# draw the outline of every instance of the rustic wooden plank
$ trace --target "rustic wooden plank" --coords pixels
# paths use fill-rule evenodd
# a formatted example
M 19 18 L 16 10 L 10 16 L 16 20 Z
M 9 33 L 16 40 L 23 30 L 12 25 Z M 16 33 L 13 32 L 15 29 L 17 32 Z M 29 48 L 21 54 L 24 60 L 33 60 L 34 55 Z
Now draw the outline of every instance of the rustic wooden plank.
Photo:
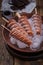
M 2 28 L 0 27 L 0 65 L 13 65 L 13 58 L 8 52 L 5 47 L 4 43 L 5 43 L 3 39 L 2 32 Z M 1 18 L 0 16 L 0 25 L 3 23 L 4 25 L 4 23 Z
M 38 8 L 38 12 L 42 17 L 43 15 L 43 8 Z
M 39 59 L 40 60 L 32 61 L 31 60 L 31 65 L 43 65 L 43 60 Z
M 43 16 L 43 8 L 40 8 L 40 15 Z
M 37 61 L 40 63 L 38 64 L 43 65 L 43 59 L 41 59 Z
M 42 17 L 43 15 L 43 0 L 36 0 L 36 4 L 38 8 L 38 12 Z
M 34 61 L 31 61 L 31 65 L 40 65 L 40 62 L 39 64 L 38 60 Z
M 36 3 L 38 7 L 43 7 L 43 0 L 36 0 Z
M 26 61 L 25 60 L 24 65 L 31 65 L 30 61 Z
M 15 58 L 14 61 L 14 65 L 24 65 L 24 62 L 22 60 Z
M 14 59 L 14 65 L 43 65 L 43 60 L 41 59 L 34 61 L 23 61 L 19 59 L 15 58 Z

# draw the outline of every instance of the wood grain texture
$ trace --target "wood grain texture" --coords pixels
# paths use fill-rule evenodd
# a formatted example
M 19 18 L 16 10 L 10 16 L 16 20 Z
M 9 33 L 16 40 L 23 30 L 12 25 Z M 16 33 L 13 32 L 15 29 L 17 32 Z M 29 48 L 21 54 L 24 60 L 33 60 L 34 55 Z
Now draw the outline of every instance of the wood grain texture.
M 43 0 L 36 0 L 36 3 L 38 7 L 43 7 Z
M 5 47 L 5 44 L 3 43 L 5 43 L 3 39 L 2 32 L 2 28 L 0 27 L 0 65 L 13 65 L 13 58 L 8 52 Z M 0 16 L 0 25 L 3 23 L 4 25 L 4 23 L 1 18 Z
M 37 61 L 30 61 L 32 62 L 28 61 L 23 61 L 19 59 L 15 58 L 12 57 L 8 52 L 5 47 L 5 43 L 4 45 L 5 41 L 3 39 L 2 32 L 2 28 L 0 26 L 0 65 L 43 65 L 43 60 Z M 0 16 L 0 24 L 5 24 L 5 21 L 4 23 L 1 17 L 1 14 Z
M 42 16 L 43 16 L 43 0 L 36 0 L 36 4 L 38 9 L 38 13 Z
M 15 58 L 14 58 L 9 54 L 5 47 L 5 43 L 4 45 L 5 41 L 3 39 L 2 32 L 2 28 L 0 26 L 0 65 L 43 65 L 43 60 L 33 61 L 23 61 L 19 59 Z M 0 24 L 5 24 L 5 21 L 4 23 L 1 17 L 1 12 L 0 14 Z M 39 14 L 41 14 L 40 11 Z

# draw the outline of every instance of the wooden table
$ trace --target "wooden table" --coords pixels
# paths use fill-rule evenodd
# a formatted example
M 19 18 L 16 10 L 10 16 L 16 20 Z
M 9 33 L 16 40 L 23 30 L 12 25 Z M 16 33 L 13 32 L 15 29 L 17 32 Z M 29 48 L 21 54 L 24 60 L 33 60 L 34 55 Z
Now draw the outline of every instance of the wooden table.
M 19 59 L 15 58 L 9 54 L 7 50 L 6 49 L 5 44 L 4 46 L 5 41 L 3 39 L 2 32 L 2 28 L 0 26 L 0 65 L 43 65 L 43 60 L 40 59 L 36 61 L 23 61 Z M 38 8 L 38 12 L 42 17 L 43 15 L 43 8 Z M 1 16 L 0 14 L 0 16 L 0 24 L 3 24 L 1 23 L 6 24 L 2 21 Z M 1 3 L 2 0 L 0 0 Z M 38 1 L 39 0 L 37 0 L 37 1 Z
M 43 65 L 43 60 L 40 59 L 36 61 L 23 61 L 14 57 L 9 54 L 8 51 L 7 51 L 4 43 L 6 42 L 3 40 L 3 36 L 2 36 L 2 28 L 0 27 L 0 65 Z M 3 22 L 3 20 L 1 19 L 1 15 L 0 15 L 0 24 L 5 24 L 5 22 Z M 1 13 L 0 13 L 1 14 Z
M 43 16 L 43 0 L 36 0 L 36 4 L 38 9 L 38 13 L 42 16 Z

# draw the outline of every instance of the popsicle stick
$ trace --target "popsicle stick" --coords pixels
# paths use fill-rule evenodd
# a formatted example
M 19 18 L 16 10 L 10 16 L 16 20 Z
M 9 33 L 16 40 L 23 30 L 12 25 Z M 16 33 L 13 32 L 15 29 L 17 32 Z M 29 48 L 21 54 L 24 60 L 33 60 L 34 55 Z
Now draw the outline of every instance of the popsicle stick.
M 6 18 L 2 17 L 2 18 L 6 23 L 10 23 L 9 22 Z
M 37 8 L 35 8 L 35 14 L 37 14 Z
M 20 18 L 22 17 L 20 15 L 17 11 L 16 16 L 18 16 Z
M 6 27 L 3 25 L 0 26 L 4 28 L 9 32 L 11 31 Z

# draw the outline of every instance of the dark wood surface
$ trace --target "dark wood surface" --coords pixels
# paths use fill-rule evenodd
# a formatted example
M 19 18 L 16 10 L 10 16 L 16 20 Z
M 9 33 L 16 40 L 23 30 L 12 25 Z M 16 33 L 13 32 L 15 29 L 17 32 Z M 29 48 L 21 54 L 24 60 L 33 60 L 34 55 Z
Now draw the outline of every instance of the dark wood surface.
M 5 43 L 2 36 L 2 28 L 0 26 L 0 65 L 13 65 L 13 57 L 11 56 L 10 55 L 7 51 L 4 44 Z M 3 22 L 0 15 L 0 24 L 4 23 L 3 24 L 5 23 Z
M 5 42 L 2 35 L 2 28 L 0 26 L 0 65 L 43 65 L 43 60 L 40 60 L 40 59 L 36 61 L 23 61 L 19 59 L 15 58 L 10 55 L 6 49 L 4 42 L 5 44 Z M 1 17 L 1 12 L 0 14 L 0 24 L 5 24 L 5 21 L 4 23 Z
M 10 55 L 6 49 L 4 42 L 5 44 L 5 42 L 2 35 L 2 28 L 0 26 L 0 65 L 43 65 L 43 60 L 40 59 L 36 61 L 22 61 L 19 59 L 15 58 Z M 41 7 L 41 11 L 39 8 L 38 11 L 42 17 L 43 15 L 43 11 Z M 1 18 L 1 12 L 0 15 L 0 24 L 5 24 Z M 1 1 L 3 0 L 0 0 Z
M 36 0 L 36 2 L 38 9 L 38 14 L 39 12 L 42 17 L 43 15 L 43 0 Z

